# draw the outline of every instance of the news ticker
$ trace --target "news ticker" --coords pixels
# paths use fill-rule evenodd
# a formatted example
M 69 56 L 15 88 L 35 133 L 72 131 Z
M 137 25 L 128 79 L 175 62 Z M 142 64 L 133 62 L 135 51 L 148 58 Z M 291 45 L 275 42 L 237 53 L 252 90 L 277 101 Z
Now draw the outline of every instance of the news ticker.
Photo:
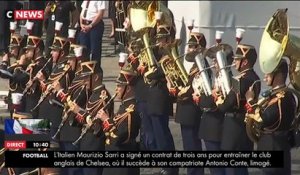
M 251 167 L 255 168 L 276 167 L 283 167 L 283 151 L 249 151 L 245 152 L 231 151 L 204 152 L 188 151 L 175 151 L 171 152 L 161 151 L 150 152 L 138 151 L 126 151 L 128 152 L 120 151 L 103 151 L 99 152 L 93 151 L 46 151 L 42 152 L 36 151 L 5 151 L 5 165 L 8 167 L 32 167 L 33 165 L 37 167 L 53 167 L 57 168 L 74 167 Z
M 27 149 L 34 148 L 32 149 L 37 148 L 49 148 L 50 146 L 50 141 L 32 141 L 18 140 L 20 141 L 16 140 L 7 140 L 5 141 L 4 142 L 4 147 L 7 149 Z

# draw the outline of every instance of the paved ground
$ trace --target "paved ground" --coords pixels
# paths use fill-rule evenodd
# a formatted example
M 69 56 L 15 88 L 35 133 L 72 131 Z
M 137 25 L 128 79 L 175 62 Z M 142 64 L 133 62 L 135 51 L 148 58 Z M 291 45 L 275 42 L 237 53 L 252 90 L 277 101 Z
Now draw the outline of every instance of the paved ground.
M 106 25 L 105 34 L 103 42 L 103 55 L 106 57 L 103 57 L 102 62 L 104 73 L 104 83 L 108 89 L 113 95 L 114 92 L 115 84 L 114 82 L 118 74 L 119 69 L 118 64 L 118 60 L 117 55 L 113 52 L 115 52 L 115 47 L 109 44 L 114 40 L 108 38 L 106 34 L 109 34 L 109 26 Z M 182 143 L 180 129 L 179 125 L 177 124 L 172 120 L 170 120 L 169 125 L 174 138 L 175 144 L 177 150 L 182 150 Z M 292 153 L 292 171 L 293 169 L 292 175 L 300 175 L 300 153 L 299 149 L 297 150 L 293 150 Z M 149 169 L 142 169 L 142 171 L 141 175 L 149 175 L 159 171 L 159 169 L 153 168 Z M 0 91 L 7 90 L 8 90 L 8 84 L 6 80 L 0 79 Z M 8 113 L 6 111 L 0 110 L 0 128 L 3 128 L 3 124 L 1 124 L 3 120 L 3 118 L 8 116 Z M 256 169 L 250 169 L 251 175 L 256 175 L 260 172 Z M 181 169 L 180 171 L 180 175 L 185 175 L 186 173 L 186 169 Z M 0 133 L 0 142 L 3 141 L 3 133 Z M 209 173 L 208 169 L 205 170 L 206 174 L 210 174 Z M 106 19 L 105 23 L 107 24 L 108 22 Z M 1 142 L 0 145 L 1 147 Z

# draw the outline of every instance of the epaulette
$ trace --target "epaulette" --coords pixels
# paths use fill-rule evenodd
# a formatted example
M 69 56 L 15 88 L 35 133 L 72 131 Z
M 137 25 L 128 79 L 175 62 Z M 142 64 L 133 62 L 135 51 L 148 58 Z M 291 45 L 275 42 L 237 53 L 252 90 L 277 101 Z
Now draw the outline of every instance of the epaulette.
M 275 97 L 274 97 L 269 101 L 267 106 L 270 106 L 277 102 L 279 102 L 277 101 L 285 96 L 285 91 L 278 91 L 280 92 L 276 93 Z

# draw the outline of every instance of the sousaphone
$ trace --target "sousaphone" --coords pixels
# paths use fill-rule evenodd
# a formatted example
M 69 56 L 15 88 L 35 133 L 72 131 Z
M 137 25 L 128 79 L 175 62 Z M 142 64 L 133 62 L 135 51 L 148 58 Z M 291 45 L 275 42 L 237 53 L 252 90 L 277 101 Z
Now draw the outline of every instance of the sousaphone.
M 271 73 L 275 71 L 280 62 L 282 57 L 286 57 L 290 59 L 289 68 L 289 74 L 290 82 L 294 89 L 290 88 L 287 88 L 288 91 L 292 91 L 298 99 L 298 104 L 300 97 L 299 93 L 300 89 L 300 38 L 290 34 L 289 31 L 289 23 L 287 13 L 287 9 L 278 9 L 273 15 L 267 24 L 263 33 L 261 40 L 259 52 L 259 61 L 260 67 L 263 73 L 267 74 Z M 260 136 L 261 130 L 257 127 L 258 120 L 246 116 L 245 120 L 247 133 L 252 141 L 257 142 Z M 292 127 L 299 127 L 299 119 L 298 114 L 300 110 L 298 105 L 296 113 L 297 115 L 294 120 Z

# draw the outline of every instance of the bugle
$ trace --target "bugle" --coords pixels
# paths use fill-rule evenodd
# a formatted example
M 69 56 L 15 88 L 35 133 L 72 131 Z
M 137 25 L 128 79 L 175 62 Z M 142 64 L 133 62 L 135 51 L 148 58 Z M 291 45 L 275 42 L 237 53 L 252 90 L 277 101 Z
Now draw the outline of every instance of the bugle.
M 79 141 L 83 138 L 89 129 L 93 126 L 95 122 L 98 118 L 95 116 L 94 116 L 90 119 L 92 120 L 90 125 L 89 123 L 88 125 L 88 123 L 83 126 L 85 127 L 83 127 L 80 135 L 77 140 L 72 143 L 73 145 L 77 145 Z M 113 95 L 109 101 L 108 101 L 106 105 L 102 107 L 103 108 L 99 110 L 106 110 L 112 102 L 113 102 L 117 95 L 117 93 Z
M 70 115 L 69 114 L 72 110 L 68 104 L 67 102 L 64 106 L 64 114 L 62 118 L 61 123 L 60 123 L 56 132 L 53 136 L 52 139 L 56 140 L 57 138 L 57 136 L 60 132 L 62 127 L 64 126 Z M 76 103 L 84 90 L 86 86 L 87 85 L 83 86 L 82 87 L 78 95 L 72 102 L 75 102 Z
M 46 89 L 41 96 L 37 104 L 34 108 L 31 109 L 31 113 L 32 112 L 38 108 L 36 107 L 39 107 L 44 100 L 51 94 L 54 89 L 53 85 L 51 84 L 49 84 Z M 60 76 L 56 81 L 60 81 L 69 71 L 71 68 L 72 67 L 68 65 L 68 67 L 66 69 Z

